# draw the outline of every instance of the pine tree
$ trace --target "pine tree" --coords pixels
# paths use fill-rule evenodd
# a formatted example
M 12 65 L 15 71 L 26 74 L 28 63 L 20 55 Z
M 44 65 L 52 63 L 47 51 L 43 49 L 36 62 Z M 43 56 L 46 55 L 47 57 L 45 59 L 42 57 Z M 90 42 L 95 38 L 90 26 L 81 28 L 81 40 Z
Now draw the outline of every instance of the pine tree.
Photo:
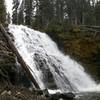
M 100 25 L 100 2 L 99 0 L 96 4 L 95 9 L 95 13 L 96 21 L 96 25 Z
M 50 22 L 52 18 L 53 20 L 54 14 L 54 9 L 53 0 L 38 0 L 37 4 L 38 2 L 37 6 L 38 4 L 36 11 L 35 19 L 35 23 L 38 22 L 37 24 L 42 27 L 44 27 L 48 25 Z
M 21 5 L 20 3 L 20 7 L 18 9 L 18 23 L 20 26 L 20 24 L 24 25 L 25 23 L 25 18 L 24 14 L 25 10 L 25 1 L 23 0 L 22 3 Z
M 23 10 L 20 10 L 18 14 L 18 22 L 19 26 L 20 24 L 24 25 L 24 19 Z
M 5 23 L 6 19 L 6 12 L 5 5 L 3 4 L 5 4 L 4 0 L 0 0 L 0 23 Z
M 19 2 L 17 1 L 19 0 L 12 0 L 14 1 L 13 14 L 13 23 L 18 24 L 22 24 L 34 27 L 35 28 L 45 28 L 51 26 L 51 24 L 54 25 L 58 25 L 63 28 L 66 26 L 63 26 L 68 24 L 73 25 L 94 25 L 95 23 L 95 16 L 96 14 L 96 18 L 98 24 L 100 22 L 98 21 L 100 17 L 99 18 L 99 13 L 96 12 L 99 12 L 99 6 L 97 3 L 95 8 L 95 0 L 23 0 L 24 2 L 22 4 L 20 9 L 18 9 Z M 94 13 L 95 10 L 95 14 Z
M 10 13 L 7 13 L 7 21 L 9 25 L 11 22 L 11 20 Z
M 33 5 L 32 7 L 33 0 L 25 0 L 25 25 L 31 26 L 32 24 L 32 17 Z
M 17 0 L 13 0 L 13 6 L 14 4 L 13 9 L 12 22 L 14 24 L 18 24 L 18 11 L 19 1 Z

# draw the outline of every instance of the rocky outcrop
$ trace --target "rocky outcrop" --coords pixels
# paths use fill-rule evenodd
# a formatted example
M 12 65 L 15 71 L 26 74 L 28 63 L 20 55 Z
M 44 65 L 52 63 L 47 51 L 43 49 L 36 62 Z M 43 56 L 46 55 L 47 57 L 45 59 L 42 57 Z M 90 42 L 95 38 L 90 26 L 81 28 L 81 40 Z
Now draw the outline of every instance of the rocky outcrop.
M 51 95 L 50 99 L 53 100 L 61 100 L 59 99 L 68 100 L 75 100 L 74 97 L 75 99 L 75 95 L 72 93 L 64 93 L 62 94 L 59 93 Z
M 49 100 L 49 98 L 47 98 L 42 95 L 38 94 L 34 91 L 31 91 L 26 88 L 20 87 L 13 87 L 15 86 L 8 88 L 10 89 L 5 88 L 1 93 L 0 91 L 0 100 Z
M 13 80 L 14 82 L 16 78 L 14 77 L 16 77 L 15 73 L 16 71 L 16 67 L 15 63 L 16 63 L 15 59 L 15 55 L 14 55 L 9 47 L 5 41 L 5 39 L 2 35 L 0 30 L 0 77 L 1 75 L 0 80 L 4 79 L 2 80 L 7 80 L 12 82 L 13 84 Z
M 34 88 L 39 89 L 40 88 L 37 82 L 31 73 L 29 69 L 29 67 L 25 62 L 19 53 L 17 49 L 13 43 L 12 40 L 14 39 L 12 37 L 8 35 L 8 33 L 5 29 L 1 23 L 0 25 L 0 29 L 3 36 L 5 38 L 6 42 L 9 46 L 14 54 L 15 54 L 18 59 L 18 60 L 21 65 L 21 66 L 26 73 L 26 74 L 32 83 L 33 83 L 34 87 Z

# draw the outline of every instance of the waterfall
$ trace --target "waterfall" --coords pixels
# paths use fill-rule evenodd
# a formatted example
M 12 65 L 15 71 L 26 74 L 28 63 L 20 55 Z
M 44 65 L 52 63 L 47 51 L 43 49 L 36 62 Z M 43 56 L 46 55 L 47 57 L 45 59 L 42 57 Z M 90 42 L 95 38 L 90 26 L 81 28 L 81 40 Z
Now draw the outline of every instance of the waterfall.
M 21 26 L 13 25 L 9 25 L 9 32 L 12 33 L 14 40 L 14 44 L 20 54 L 28 66 L 31 73 L 39 85 L 41 89 L 46 89 L 44 88 L 53 89 L 58 89 L 62 91 L 63 92 L 67 92 L 72 91 L 76 92 L 89 91 L 96 90 L 97 85 L 93 79 L 87 74 L 82 66 L 75 61 L 71 59 L 68 55 L 64 55 L 58 48 L 55 42 L 51 40 L 49 36 L 47 34 L 37 31 L 36 31 L 25 26 L 19 25 Z

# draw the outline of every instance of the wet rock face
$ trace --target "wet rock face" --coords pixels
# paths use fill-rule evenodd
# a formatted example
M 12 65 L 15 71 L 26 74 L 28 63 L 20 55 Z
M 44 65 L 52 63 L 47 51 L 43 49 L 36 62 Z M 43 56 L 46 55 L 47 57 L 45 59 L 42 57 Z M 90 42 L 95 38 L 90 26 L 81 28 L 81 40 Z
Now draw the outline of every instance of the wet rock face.
M 1 32 L 0 30 L 0 85 L 2 81 L 7 81 L 5 82 L 10 83 L 14 85 L 21 85 L 27 87 L 29 87 L 31 84 L 25 73 L 21 67 L 22 66 L 17 65 L 16 62 L 16 57 L 14 53 L 12 51 L 4 37 Z
M 16 73 L 16 69 L 15 65 L 16 61 L 15 60 L 15 56 L 11 51 L 9 47 L 5 41 L 6 41 L 4 37 L 2 35 L 0 31 L 0 80 L 4 79 L 2 80 L 8 80 L 12 83 L 16 82 L 15 81 Z
M 65 100 L 76 100 L 74 99 L 75 95 L 72 93 L 67 93 L 65 94 L 58 94 L 52 95 L 51 100 L 62 100 L 60 99 Z
M 37 69 L 42 71 L 43 75 L 43 82 L 45 83 L 45 87 L 48 88 L 49 88 L 53 89 L 54 87 L 54 89 L 57 88 L 54 78 L 51 72 L 47 63 L 46 59 L 42 57 L 42 55 L 37 54 L 39 53 L 35 53 L 34 59 Z M 47 55 L 46 56 L 47 58 Z

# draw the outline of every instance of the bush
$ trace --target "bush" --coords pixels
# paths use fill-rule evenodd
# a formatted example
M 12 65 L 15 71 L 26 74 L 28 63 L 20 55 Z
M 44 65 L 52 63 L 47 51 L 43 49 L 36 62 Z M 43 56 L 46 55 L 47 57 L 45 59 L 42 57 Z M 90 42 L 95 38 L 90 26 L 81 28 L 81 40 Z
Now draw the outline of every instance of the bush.
M 45 29 L 45 31 L 48 33 L 52 33 L 50 32 L 55 33 L 60 33 L 64 31 L 63 24 L 58 21 L 59 20 L 53 19 L 47 26 Z
M 70 30 L 70 32 L 75 33 L 80 33 L 81 31 L 80 27 L 76 26 L 77 27 L 72 27 Z

